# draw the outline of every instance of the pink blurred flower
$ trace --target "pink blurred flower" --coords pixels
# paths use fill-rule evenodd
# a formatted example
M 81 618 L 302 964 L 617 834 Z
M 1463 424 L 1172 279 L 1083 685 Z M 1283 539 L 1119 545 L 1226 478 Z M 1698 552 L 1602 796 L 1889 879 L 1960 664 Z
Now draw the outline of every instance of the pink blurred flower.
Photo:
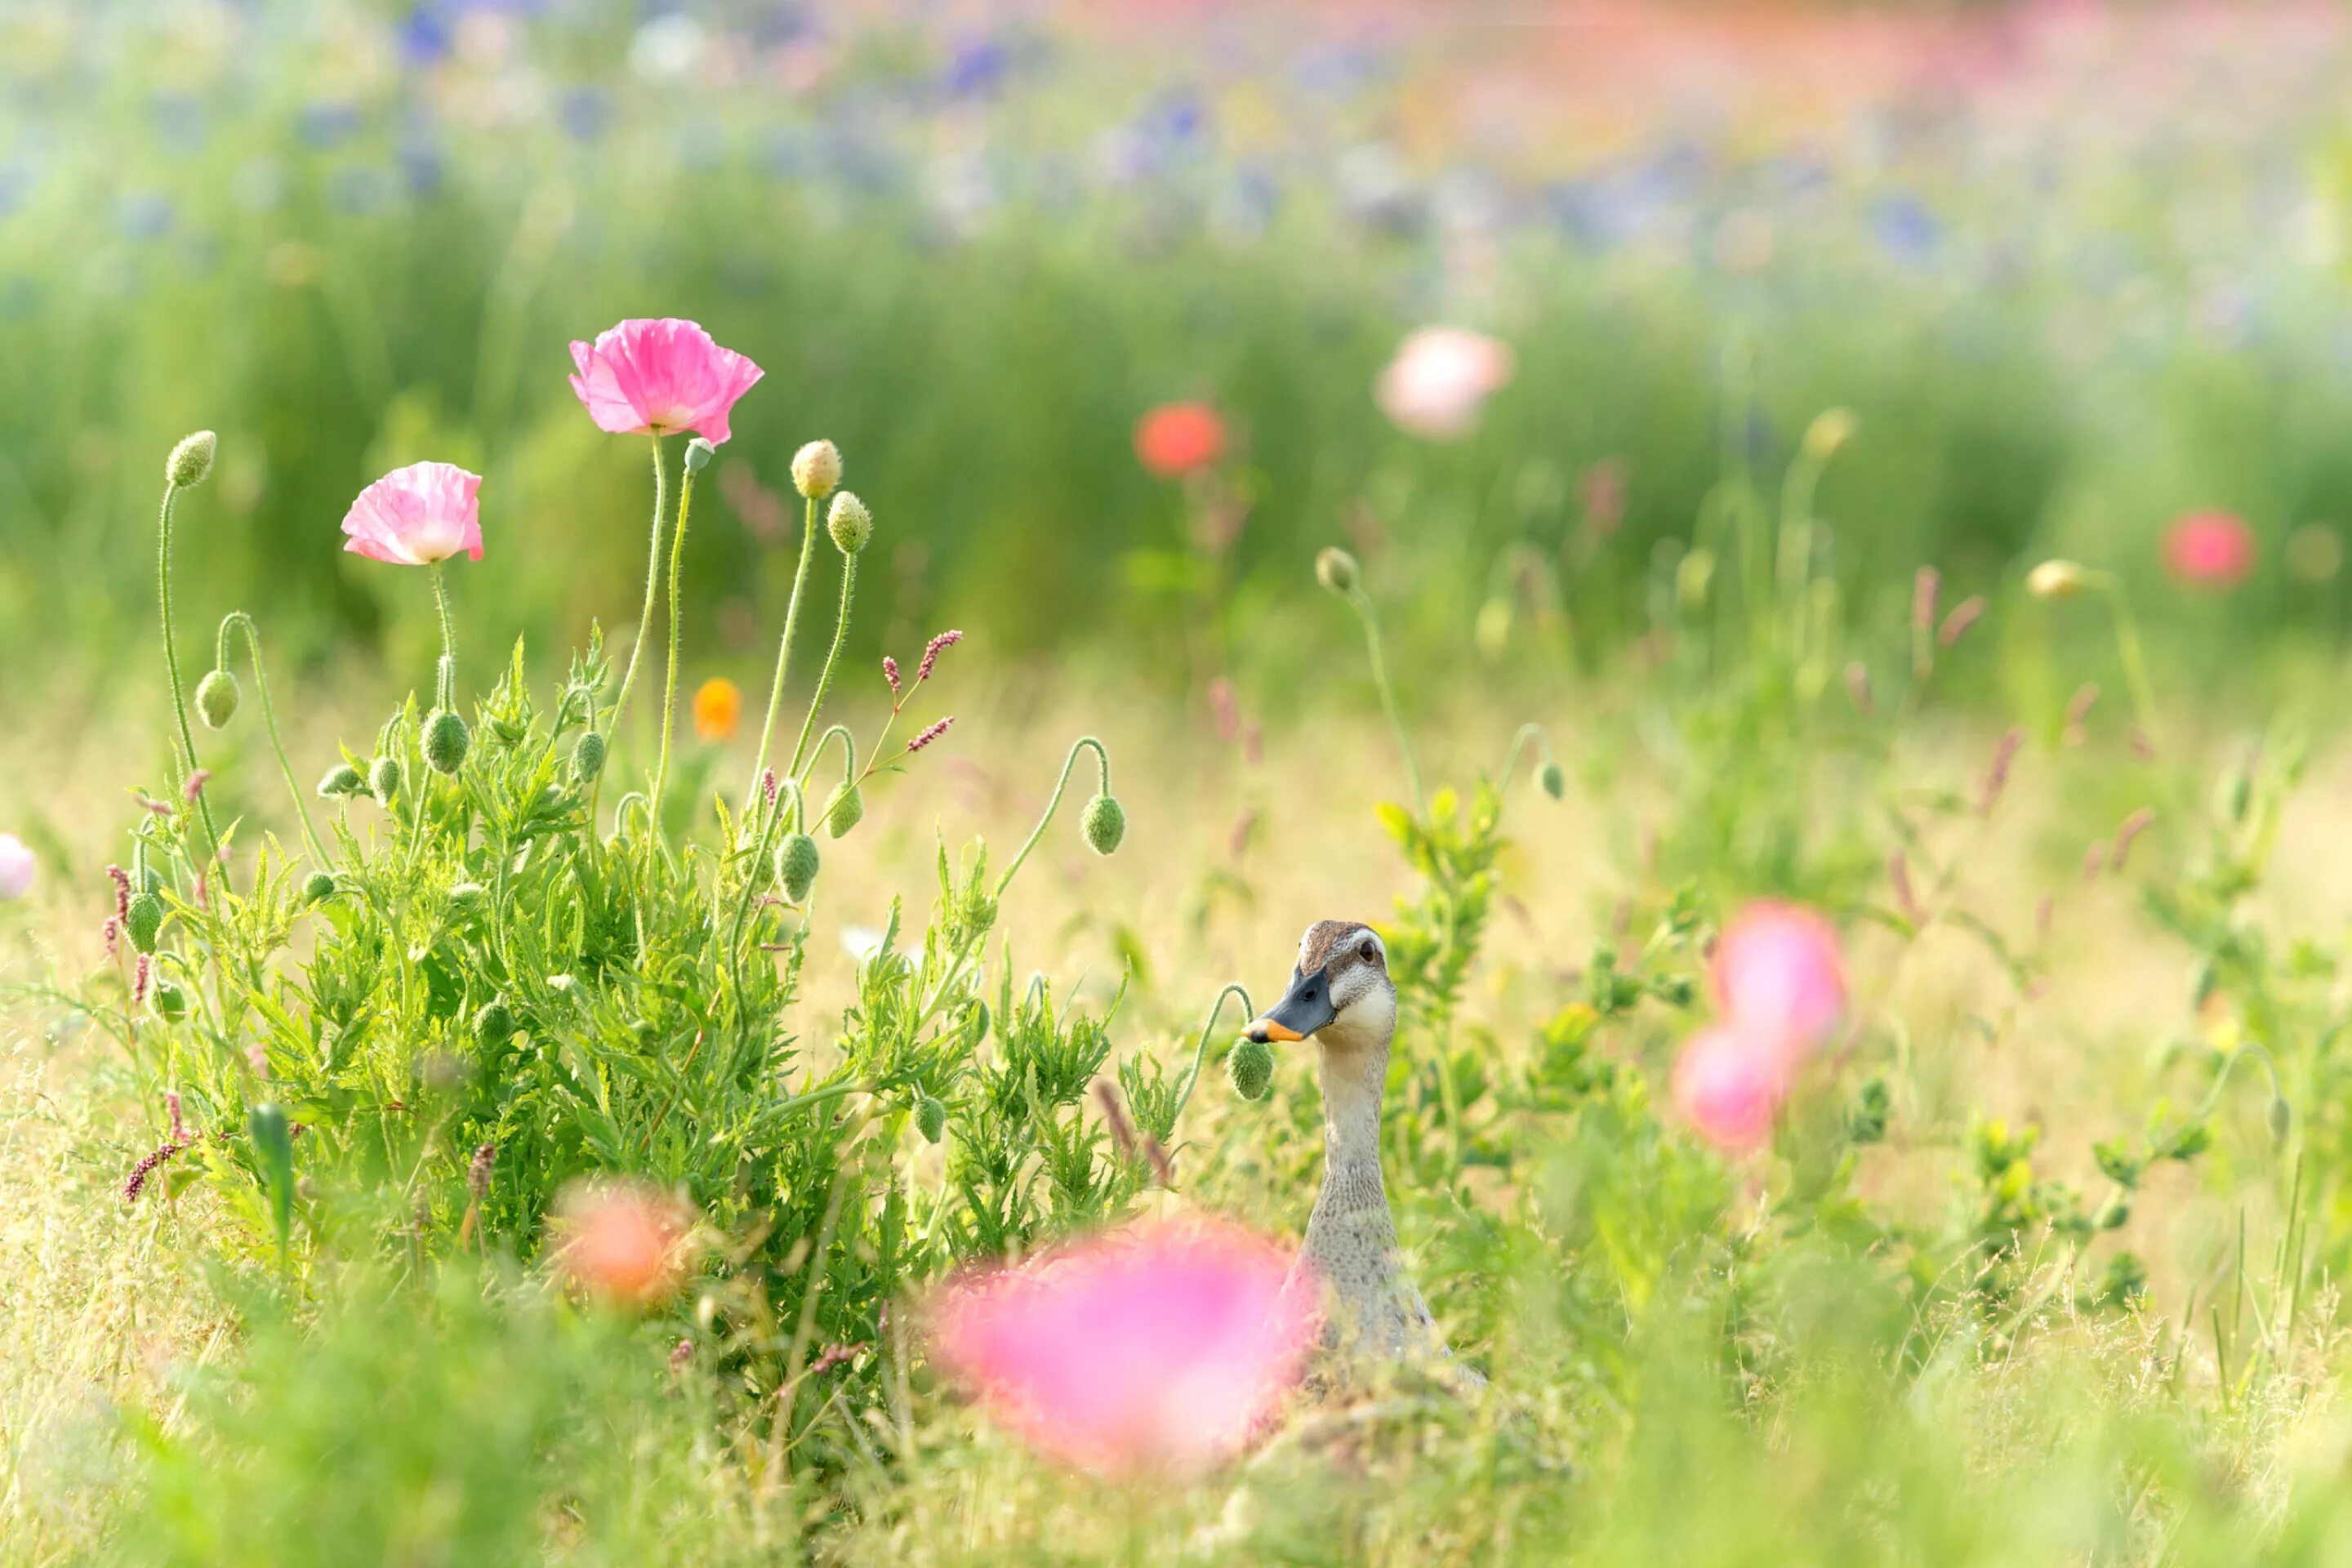
M 24 898 L 34 883 L 37 868 L 34 854 L 20 839 L 11 834 L 0 833 L 0 901 L 11 901 Z
M 1149 410 L 1138 422 L 1132 434 L 1137 458 L 1149 472 L 1161 479 L 1179 478 L 1215 463 L 1224 451 L 1227 436 L 1224 421 L 1213 406 L 1197 401 L 1163 405 Z
M 570 347 L 577 370 L 570 383 L 599 427 L 608 432 L 667 435 L 691 430 L 718 445 L 729 440 L 730 408 L 765 373 L 747 357 L 721 347 L 698 324 L 688 320 L 626 320 L 600 334 L 593 344 L 576 341 Z
M 948 1287 L 935 1310 L 936 1350 L 942 1363 L 971 1384 L 992 1412 L 1041 1450 L 1072 1464 L 1108 1473 L 1195 1472 L 1239 1450 L 1296 1383 L 1318 1326 L 1304 1293 L 1282 1291 L 1289 1262 L 1279 1248 L 1221 1221 L 1141 1224 Z
M 675 1291 L 682 1271 L 682 1251 L 690 1216 L 680 1204 L 665 1194 L 632 1184 L 577 1184 L 559 1197 L 553 1228 L 558 1241 L 557 1262 L 564 1274 L 590 1293 L 619 1306 L 644 1307 L 657 1303 Z
M 1769 900 L 1748 904 L 1722 932 L 1712 960 L 1711 979 L 1725 1023 L 1746 1037 L 1777 1047 L 1790 1065 L 1829 1033 L 1843 1011 L 1846 984 L 1837 932 L 1817 913 L 1793 905 Z
M 1495 338 L 1463 329 L 1435 326 L 1409 333 L 1375 382 L 1374 399 L 1391 421 L 1409 434 L 1440 441 L 1457 438 L 1470 432 L 1489 396 L 1512 380 L 1516 369 L 1511 348 Z
M 1678 1110 L 1707 1141 L 1727 1151 L 1742 1151 L 1757 1147 L 1768 1138 L 1789 1085 L 1786 1056 L 1769 1040 L 1751 1037 L 1727 1027 L 1714 1027 L 1695 1037 L 1684 1046 L 1672 1071 L 1672 1093 Z
M 2189 513 L 2177 520 L 2166 532 L 2162 548 L 2165 565 L 2176 579 L 2191 585 L 2220 589 L 2239 583 L 2252 572 L 2256 557 L 2256 542 L 2250 526 L 2239 516 L 2221 510 Z
M 395 470 L 373 483 L 356 499 L 341 526 L 350 538 L 345 550 L 376 560 L 401 564 L 429 564 L 462 552 L 479 561 L 483 552 L 477 497 L 481 477 L 449 464 L 425 461 Z

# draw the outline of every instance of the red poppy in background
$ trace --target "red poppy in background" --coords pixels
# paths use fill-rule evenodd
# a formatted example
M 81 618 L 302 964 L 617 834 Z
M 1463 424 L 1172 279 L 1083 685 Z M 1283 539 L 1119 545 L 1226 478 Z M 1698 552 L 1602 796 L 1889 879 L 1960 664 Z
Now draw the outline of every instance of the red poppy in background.
M 1148 471 L 1162 479 L 1179 478 L 1213 464 L 1223 453 L 1227 437 L 1225 423 L 1212 406 L 1196 401 L 1162 405 L 1149 411 L 1136 424 L 1133 442 L 1139 460 Z
M 2240 582 L 2251 573 L 2256 558 L 2256 543 L 2251 527 L 2238 515 L 2220 510 L 2184 514 L 2168 528 L 2162 543 L 2164 563 L 2176 579 L 2189 585 L 2221 589 Z

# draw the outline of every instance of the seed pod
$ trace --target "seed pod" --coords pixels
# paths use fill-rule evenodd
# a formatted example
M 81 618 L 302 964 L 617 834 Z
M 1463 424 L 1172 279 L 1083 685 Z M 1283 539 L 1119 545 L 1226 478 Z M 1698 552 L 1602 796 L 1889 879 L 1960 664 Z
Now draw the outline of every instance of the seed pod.
M 915 1107 L 915 1124 L 927 1142 L 937 1145 L 941 1140 L 945 1131 L 947 1110 L 942 1102 L 928 1094 L 918 1097 Z
M 473 1029 L 477 1042 L 484 1047 L 494 1048 L 504 1045 L 515 1033 L 515 1022 L 510 1009 L 503 997 L 495 997 L 478 1010 L 474 1017 Z
M 707 466 L 715 453 L 715 447 L 708 438 L 697 435 L 688 445 L 683 460 L 686 472 L 689 475 L 698 473 Z
M 1566 783 L 1564 771 L 1556 761 L 1546 759 L 1538 766 L 1535 781 L 1545 795 L 1556 801 L 1563 799 Z
M 216 452 L 217 438 L 214 431 L 203 430 L 190 435 L 176 444 L 166 460 L 166 480 L 173 489 L 186 489 L 201 482 L 209 473 Z
M 443 710 L 434 712 L 426 719 L 423 731 L 422 749 L 428 766 L 445 775 L 454 775 L 462 765 L 470 746 L 470 731 L 462 718 L 453 710 Z
M 1329 592 L 1343 595 L 1354 590 L 1360 581 L 1360 571 L 1356 559 L 1345 550 L 1336 547 L 1327 547 L 1318 553 L 1315 563 L 1315 572 L 1318 582 Z
M 1233 1087 L 1243 1099 L 1253 1101 L 1262 1100 L 1269 1091 L 1275 1065 L 1272 1050 L 1267 1044 L 1244 1038 L 1234 1046 L 1226 1059 L 1226 1071 Z
M 835 790 L 824 809 L 824 819 L 827 824 L 831 837 L 837 839 L 844 837 L 861 821 L 865 808 L 861 792 L 849 782 L 845 781 Z
M 607 748 L 604 736 L 593 731 L 583 735 L 574 747 L 571 762 L 572 775 L 577 782 L 583 784 L 593 782 L 600 774 L 605 762 Z
M 316 790 L 320 796 L 331 799 L 347 797 L 364 792 L 367 787 L 366 781 L 356 768 L 348 763 L 342 763 L 330 769 L 322 777 Z
M 778 851 L 777 873 L 791 901 L 798 903 L 805 900 L 820 869 L 820 856 L 816 841 L 806 833 L 795 833 L 788 837 Z
M 336 881 L 331 874 L 322 870 L 312 872 L 305 880 L 303 891 L 304 902 L 314 905 L 331 898 L 338 890 Z
M 873 523 L 869 509 L 852 492 L 842 490 L 835 495 L 829 509 L 826 526 L 831 538 L 845 555 L 855 556 L 864 550 L 871 538 Z
M 155 983 L 152 994 L 153 1004 L 158 1014 L 168 1020 L 176 1021 L 183 1017 L 186 1011 L 185 991 L 171 979 L 159 977 Z
M 377 757 L 373 763 L 369 777 L 369 787 L 377 800 L 388 805 L 399 793 L 403 780 L 403 772 L 398 757 L 388 754 Z
M 200 681 L 195 691 L 195 705 L 202 720 L 207 727 L 217 731 L 225 728 L 235 716 L 242 694 L 238 683 L 232 673 L 223 668 L 215 668 L 207 673 Z
M 1115 852 L 1122 841 L 1127 827 L 1123 809 L 1116 799 L 1108 794 L 1098 794 L 1090 800 L 1081 819 L 1082 831 L 1087 843 L 1097 854 L 1108 856 Z
M 142 954 L 152 954 L 156 950 L 161 929 L 167 912 L 162 898 L 153 890 L 143 892 L 130 901 L 124 928 L 135 950 Z

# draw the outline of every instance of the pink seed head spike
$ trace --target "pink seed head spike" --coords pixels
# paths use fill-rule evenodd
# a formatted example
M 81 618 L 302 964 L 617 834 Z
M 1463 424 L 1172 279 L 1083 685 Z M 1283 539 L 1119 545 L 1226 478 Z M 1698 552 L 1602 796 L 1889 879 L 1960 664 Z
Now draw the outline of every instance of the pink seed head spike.
M 165 1098 L 172 1140 L 175 1143 L 184 1143 L 187 1141 L 184 1127 L 181 1097 L 176 1089 L 166 1092 Z
M 902 681 L 898 666 L 894 657 L 885 656 L 882 661 L 883 672 L 889 688 L 895 696 L 902 691 Z
M 917 684 L 924 682 L 930 677 L 940 652 L 961 641 L 964 634 L 959 629 L 950 629 L 940 633 L 930 639 L 920 660 L 915 679 Z
M 1939 646 L 1948 649 L 1953 647 L 1959 639 L 1986 612 L 1988 603 L 1980 595 L 1964 600 L 1955 606 L 1939 629 L 1937 636 Z
M 134 1005 L 144 1005 L 148 995 L 152 973 L 152 958 L 142 953 L 138 957 L 135 968 L 132 998 Z
M 478 1204 L 488 1193 L 497 1152 L 496 1143 L 485 1142 L 478 1147 L 470 1160 L 467 1177 L 469 1193 Z
M 183 790 L 184 800 L 192 805 L 197 800 L 212 775 L 209 770 L 200 768 L 191 773 L 184 784 Z
M 123 921 L 122 916 L 110 916 L 103 922 L 101 930 L 105 960 L 111 962 L 119 956 L 120 940 Z
M 131 896 L 130 877 L 127 872 L 118 865 L 110 865 L 105 869 L 116 886 L 116 904 L 115 912 L 118 920 L 127 920 L 130 901 Z
M 950 715 L 939 721 L 927 728 L 909 740 L 907 749 L 909 753 L 921 751 L 944 734 L 954 721 L 954 717 Z
M 1915 577 L 1912 616 L 1915 628 L 1923 633 L 1935 622 L 1940 591 L 1940 574 L 1933 566 L 1920 566 Z
M 765 769 L 761 774 L 761 785 L 764 802 L 767 805 L 772 807 L 777 798 L 780 788 L 780 780 L 773 769 Z
M 2025 740 L 2022 727 L 2013 727 L 2004 733 L 1997 744 L 1985 782 L 1979 806 L 1979 815 L 1989 816 L 1997 805 L 2006 786 L 2013 763 Z

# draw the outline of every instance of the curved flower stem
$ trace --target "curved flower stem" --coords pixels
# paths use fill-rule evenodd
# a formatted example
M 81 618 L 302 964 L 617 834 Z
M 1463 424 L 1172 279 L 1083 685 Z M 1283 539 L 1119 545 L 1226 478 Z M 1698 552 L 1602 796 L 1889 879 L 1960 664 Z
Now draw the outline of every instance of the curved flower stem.
M 805 765 L 793 781 L 796 785 L 804 787 L 809 774 L 814 772 L 828 743 L 836 736 L 840 738 L 845 754 L 843 785 L 845 789 L 856 787 L 862 783 L 865 775 L 859 773 L 854 736 L 846 725 L 835 723 L 821 734 L 810 752 Z M 824 820 L 814 826 L 820 826 L 829 824 L 832 813 L 829 807 Z M 869 774 L 873 768 L 870 763 L 866 771 Z
M 636 637 L 608 722 L 608 741 L 617 742 L 619 727 L 635 683 L 639 662 L 650 630 L 659 586 L 666 506 L 666 478 L 662 437 L 657 432 L 652 435 L 655 499 L 646 596 Z M 595 820 L 595 805 L 603 776 L 602 772 L 591 784 L 589 821 L 592 826 Z
M 1108 752 L 1099 740 L 1092 736 L 1082 736 L 1073 742 L 1049 801 L 1036 826 L 1007 868 L 997 884 L 996 895 L 1000 900 L 1053 819 L 1065 792 L 1068 779 L 1081 750 L 1090 748 L 1096 752 L 1099 764 L 1100 793 L 1110 794 L 1110 774 Z
M 781 792 L 790 791 L 789 811 L 796 823 L 805 818 L 805 798 L 796 780 L 781 780 L 779 799 L 771 806 L 750 868 L 745 874 L 731 928 L 728 953 L 729 967 L 740 1015 L 742 1000 L 741 955 L 743 932 L 760 880 L 759 872 L 772 852 L 776 833 L 787 816 L 787 804 Z
M 216 667 L 226 669 L 230 658 L 232 634 L 240 630 L 245 636 L 265 729 L 297 809 L 297 818 L 304 842 L 320 868 L 331 863 L 309 815 L 304 794 L 293 772 L 278 730 L 264 669 L 257 626 L 251 616 L 242 610 L 230 612 L 220 624 L 216 647 Z
M 1179 1089 L 1171 1123 L 1171 1129 L 1189 1103 L 1203 1063 L 1206 1048 L 1227 998 L 1238 995 L 1244 1016 L 1254 1016 L 1255 1011 L 1246 989 L 1237 983 L 1228 984 L 1220 992 L 1203 1023 L 1194 1056 Z
M 443 652 L 436 667 L 436 707 L 445 710 L 454 709 L 455 702 L 456 645 L 453 618 L 446 589 L 443 563 L 436 561 L 431 566 L 431 577 L 443 640 Z
M 1360 586 L 1349 589 L 1345 596 L 1363 625 L 1374 681 L 1402 755 L 1414 816 L 1422 814 L 1425 801 L 1418 763 L 1387 671 L 1375 607 Z
M 181 744 L 182 776 L 175 782 L 182 789 L 199 768 L 188 717 L 186 697 L 175 651 L 171 579 L 171 556 L 174 504 L 180 487 L 167 480 L 161 506 L 159 523 L 158 581 L 160 623 L 169 684 Z M 207 800 L 200 792 L 195 801 L 213 854 L 217 854 L 219 839 Z
M 660 723 L 660 742 L 651 799 L 653 831 L 657 841 L 662 835 L 661 813 L 669 763 L 676 702 L 681 633 L 681 576 L 684 548 L 688 533 L 694 481 L 690 463 L 682 479 L 677 519 L 673 533 L 668 578 L 668 645 L 664 702 Z
M 1538 743 L 1539 755 L 1547 762 L 1553 761 L 1553 753 L 1548 732 L 1543 725 L 1531 721 L 1522 725 L 1515 734 L 1501 767 L 1496 777 L 1498 795 L 1507 790 L 1509 783 L 1516 772 L 1520 755 L 1527 742 L 1533 738 Z
M 747 805 L 761 786 L 785 685 L 801 607 L 812 567 L 818 528 L 817 502 L 813 497 L 805 501 L 802 548 L 780 645 L 771 695 L 752 769 L 751 789 L 746 795 Z
M 835 636 L 786 772 L 799 775 L 808 750 L 812 735 L 842 654 L 851 615 L 858 557 L 853 553 L 843 554 L 842 590 Z

